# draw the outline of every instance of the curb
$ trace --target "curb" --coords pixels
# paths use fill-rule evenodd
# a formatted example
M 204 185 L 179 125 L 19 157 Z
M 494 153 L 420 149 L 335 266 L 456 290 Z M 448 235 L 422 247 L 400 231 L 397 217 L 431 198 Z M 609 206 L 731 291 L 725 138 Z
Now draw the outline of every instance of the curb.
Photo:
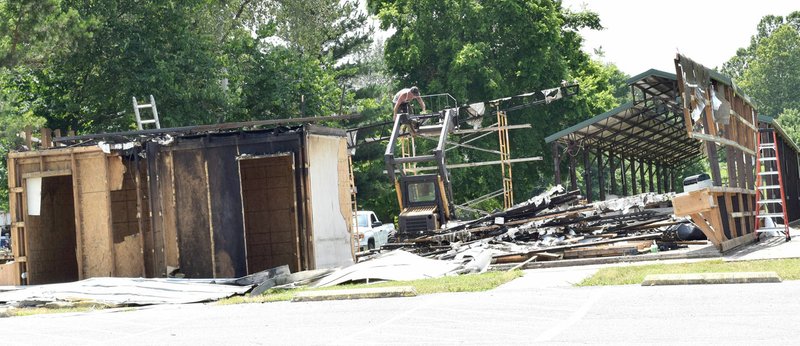
M 781 278 L 774 272 L 727 272 L 725 273 L 700 273 L 678 274 L 655 274 L 647 275 L 641 285 L 646 286 L 675 285 L 714 284 L 728 284 L 751 283 L 777 283 L 781 282 Z
M 355 289 L 333 290 L 311 291 L 299 292 L 292 300 L 292 302 L 319 301 L 332 300 L 366 299 L 377 298 L 408 297 L 412 297 L 418 295 L 413 286 L 399 286 L 397 287 L 389 287 L 371 288 Z

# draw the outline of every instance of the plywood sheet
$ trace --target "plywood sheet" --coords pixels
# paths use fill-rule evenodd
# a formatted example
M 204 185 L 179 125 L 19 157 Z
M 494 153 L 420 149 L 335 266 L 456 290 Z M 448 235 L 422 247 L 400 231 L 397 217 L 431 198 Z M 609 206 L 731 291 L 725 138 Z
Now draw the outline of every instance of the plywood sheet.
M 247 275 L 245 254 L 243 216 L 238 163 L 236 159 L 238 151 L 235 146 L 209 148 L 206 152 L 209 182 L 209 194 L 211 201 L 211 218 L 212 224 L 216 277 L 239 277 Z
M 122 172 L 119 189 L 110 192 L 111 196 L 112 220 L 112 233 L 114 245 L 116 276 L 138 277 L 145 276 L 144 269 L 144 261 L 141 235 L 139 233 L 139 227 L 136 186 L 134 178 L 135 170 L 129 170 L 109 169 L 112 175 Z M 133 161 L 128 163 L 133 165 Z
M 83 278 L 102 276 L 113 276 L 115 270 L 111 234 L 111 210 L 110 191 L 108 190 L 107 161 L 103 153 L 76 156 L 76 167 L 72 170 L 76 176 L 77 187 L 75 187 L 76 199 L 80 205 L 76 216 L 79 221 L 78 236 L 80 240 L 82 258 L 80 270 Z
M 16 269 L 16 263 L 10 263 L 0 264 L 0 286 L 13 286 L 18 284 L 17 280 Z
M 167 267 L 172 267 L 176 268 L 180 267 L 180 256 L 178 248 L 177 215 L 177 209 L 175 197 L 175 177 L 173 161 L 173 154 L 170 152 L 160 153 L 161 156 L 158 165 L 158 181 L 159 191 L 157 191 L 159 199 L 160 212 L 158 214 L 161 218 L 160 227 L 153 230 L 161 229 L 154 236 L 156 240 L 155 247 L 156 256 L 161 256 L 157 262 L 159 270 L 163 271 L 159 275 L 163 275 L 167 274 L 165 271 Z
M 140 277 L 144 276 L 142 263 L 143 259 L 141 246 L 140 235 L 138 234 L 134 234 L 127 236 L 120 242 L 116 242 L 113 244 L 115 255 L 116 276 L 123 277 Z
M 293 155 L 240 160 L 241 186 L 246 231 L 245 229 L 248 271 L 252 273 L 282 265 L 288 265 L 293 272 L 301 269 L 298 226 L 296 213 L 297 207 L 295 196 L 295 173 L 293 167 Z
M 173 155 L 175 195 L 178 244 L 180 255 L 180 268 L 182 273 L 191 278 L 209 278 L 214 276 L 213 251 L 209 217 L 208 186 L 205 161 L 202 150 L 173 151 Z
M 109 186 L 112 191 L 120 190 L 123 186 L 123 181 L 126 170 L 122 162 L 122 158 L 117 155 L 113 156 L 107 156 L 108 161 L 109 181 Z
M 675 215 L 680 216 L 687 216 L 691 214 L 702 212 L 710 210 L 716 206 L 713 197 L 707 189 L 704 189 L 680 194 L 676 195 L 672 200 Z
M 307 143 L 308 161 L 308 178 L 310 186 L 312 214 L 312 223 L 315 263 L 317 268 L 325 268 L 349 265 L 353 263 L 351 241 L 346 217 L 342 216 L 347 212 L 342 210 L 342 201 L 339 196 L 341 192 L 339 185 L 342 180 L 340 176 L 340 151 L 347 149 L 340 144 L 346 140 L 340 137 L 309 135 Z

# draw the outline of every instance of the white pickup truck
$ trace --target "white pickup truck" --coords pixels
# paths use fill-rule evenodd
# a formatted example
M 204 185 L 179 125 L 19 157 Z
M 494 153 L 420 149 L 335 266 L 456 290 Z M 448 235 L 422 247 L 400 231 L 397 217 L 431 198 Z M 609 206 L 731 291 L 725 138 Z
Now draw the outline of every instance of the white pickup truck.
M 367 250 L 376 249 L 387 243 L 390 236 L 392 236 L 395 232 L 394 223 L 383 224 L 372 211 L 358 211 L 356 218 L 354 221 L 355 232 L 359 241 L 359 246 L 360 250 Z

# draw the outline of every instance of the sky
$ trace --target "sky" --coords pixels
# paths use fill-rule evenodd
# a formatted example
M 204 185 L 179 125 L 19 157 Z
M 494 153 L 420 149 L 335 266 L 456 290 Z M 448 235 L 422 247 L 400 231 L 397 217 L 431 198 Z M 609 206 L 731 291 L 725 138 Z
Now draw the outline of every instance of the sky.
M 590 53 L 600 46 L 605 53 L 601 60 L 614 63 L 625 73 L 632 76 L 652 68 L 675 73 L 673 60 L 677 51 L 710 68 L 720 67 L 735 54 L 737 49 L 748 46 L 752 35 L 756 32 L 756 26 L 762 17 L 769 14 L 785 16 L 794 11 L 800 11 L 800 0 L 727 1 L 723 0 L 563 0 L 563 6 L 578 11 L 583 6 L 599 14 L 604 31 L 581 30 L 584 40 L 584 50 Z

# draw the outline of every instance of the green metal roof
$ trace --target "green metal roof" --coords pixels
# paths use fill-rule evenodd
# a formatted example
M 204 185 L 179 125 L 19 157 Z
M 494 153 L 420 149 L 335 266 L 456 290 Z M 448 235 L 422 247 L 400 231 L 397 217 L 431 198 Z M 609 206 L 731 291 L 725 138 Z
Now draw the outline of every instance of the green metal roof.
M 545 138 L 545 142 L 549 144 L 550 143 L 560 138 L 592 125 L 610 117 L 621 113 L 629 109 L 633 106 L 633 102 L 628 102 L 618 107 L 604 113 L 600 115 L 587 119 L 581 122 L 566 129 L 560 131 Z
M 660 77 L 666 79 L 677 80 L 675 73 L 670 73 L 655 69 L 650 69 L 626 80 L 626 82 L 629 85 L 633 84 L 647 77 L 652 76 Z
M 779 123 L 778 119 L 763 115 L 758 115 L 758 122 L 761 123 L 767 124 L 776 129 L 783 139 L 791 145 L 797 153 L 800 153 L 800 148 L 792 139 L 782 128 Z
M 675 74 L 654 69 L 650 69 L 626 80 L 627 84 L 642 92 L 634 100 L 546 137 L 546 143 L 559 142 L 566 145 L 573 143 L 616 154 L 623 154 L 628 157 L 674 165 L 681 164 L 695 159 L 701 155 L 698 144 L 687 136 L 681 105 L 677 104 L 678 93 Z

